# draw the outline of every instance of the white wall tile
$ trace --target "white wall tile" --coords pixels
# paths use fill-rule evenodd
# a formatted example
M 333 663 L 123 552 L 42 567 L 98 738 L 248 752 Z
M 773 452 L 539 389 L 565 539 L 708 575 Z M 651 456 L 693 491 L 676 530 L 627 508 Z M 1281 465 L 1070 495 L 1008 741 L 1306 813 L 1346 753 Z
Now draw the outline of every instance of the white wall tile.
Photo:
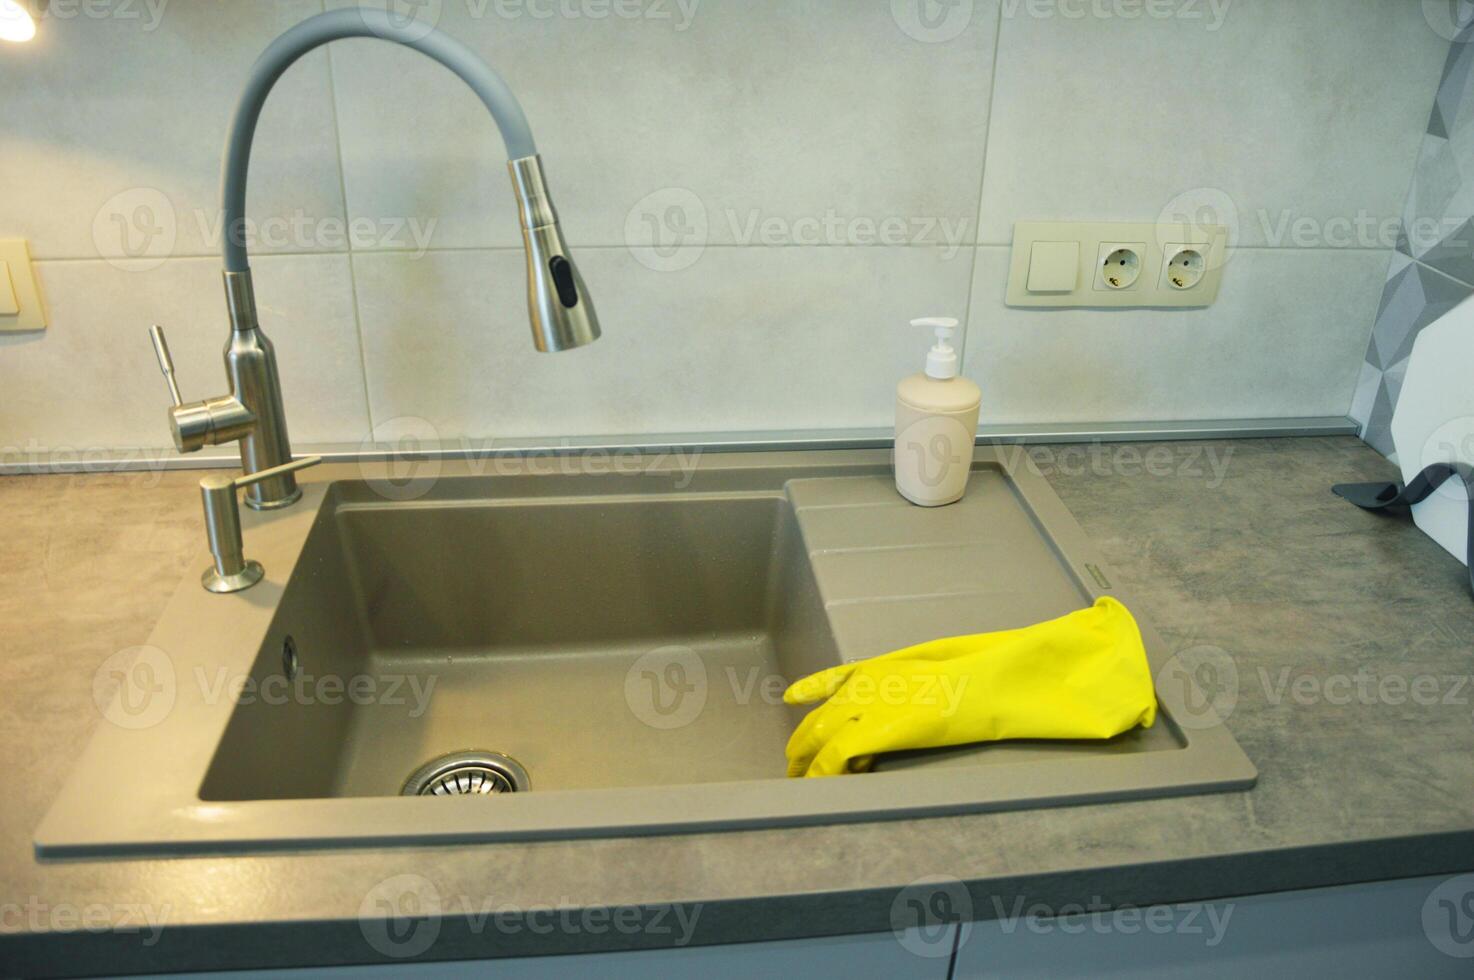
M 677 273 L 652 271 L 626 249 L 584 249 L 576 254 L 604 327 L 601 340 L 573 351 L 545 355 L 534 351 L 527 324 L 524 261 L 520 250 L 472 250 L 432 253 L 418 260 L 403 254 L 354 254 L 374 422 L 410 415 L 428 420 L 445 440 L 468 434 L 477 438 L 887 425 L 893 420 L 894 386 L 902 375 L 922 369 L 928 339 L 907 326 L 914 315 L 960 313 L 965 305 L 970 271 L 970 249 L 948 257 L 938 248 L 712 248 L 692 267 Z
M 252 63 L 273 37 L 321 8 L 309 0 L 265 0 L 247 3 L 174 2 L 163 4 L 65 4 L 43 19 L 35 41 L 0 51 L 0 189 L 0 235 L 30 238 L 33 256 L 48 258 L 89 258 L 139 254 L 155 265 L 167 256 L 215 254 L 220 246 L 208 238 L 219 229 L 221 155 L 227 125 Z M 249 217 L 258 220 L 305 215 L 314 229 L 318 219 L 343 217 L 326 57 L 318 51 L 287 71 L 265 107 L 252 154 Z M 313 250 L 320 234 L 289 234 L 281 251 Z
M 926 339 L 906 335 L 908 317 L 971 310 L 968 370 L 985 385 L 984 419 L 1014 423 L 1339 414 L 1350 405 L 1385 269 L 1385 252 L 1240 249 L 1215 308 L 1187 313 L 1009 310 L 1002 305 L 1007 249 L 970 249 L 974 236 L 1005 244 L 1018 218 L 1151 220 L 1181 191 L 1209 187 L 1234 206 L 1242 243 L 1265 242 L 1279 218 L 1397 217 L 1448 42 L 1428 26 L 1420 4 L 1390 0 L 1239 0 L 1166 6 L 1201 18 L 1064 17 L 1065 10 L 1137 9 L 1131 5 L 985 0 L 947 6 L 924 0 L 707 0 L 636 4 L 641 18 L 583 16 L 606 7 L 444 0 L 423 7 L 503 73 L 525 103 L 571 240 L 605 321 L 606 338 L 583 351 L 537 356 L 528 341 L 520 244 L 500 140 L 481 106 L 461 83 L 422 56 L 373 40 L 342 41 L 294 66 L 268 102 L 253 159 L 249 215 L 307 221 L 280 248 L 338 254 L 256 261 L 262 317 L 278 348 L 296 442 L 359 441 L 375 420 L 423 415 L 451 438 L 888 425 L 895 381 L 918 364 Z M 161 16 L 49 18 L 34 43 L 0 51 L 0 237 L 29 237 L 39 265 L 53 325 L 45 334 L 0 337 L 0 447 L 166 445 L 163 389 L 142 331 L 155 318 L 168 324 L 188 398 L 224 391 L 218 351 L 226 338 L 218 272 L 217 252 L 219 148 L 249 65 L 273 36 L 321 8 L 319 0 L 170 0 Z M 116 221 L 172 224 L 173 241 L 155 238 L 140 263 L 106 262 L 126 241 Z M 379 221 L 350 264 L 340 233 L 345 183 L 350 214 Z M 856 247 L 886 234 L 921 247 Z M 678 253 L 625 248 L 655 237 Z
M 146 272 L 128 272 L 102 260 L 37 262 L 36 267 L 52 320 L 43 333 L 0 334 L 0 459 L 48 449 L 88 450 L 115 447 L 171 447 L 165 410 L 169 399 L 146 333 L 151 322 L 164 324 L 186 401 L 223 394 L 228 387 L 221 354 L 229 336 L 218 259 L 174 259 Z M 254 263 L 262 326 L 276 346 L 291 434 L 295 443 L 361 440 L 369 431 L 347 256 L 265 256 Z
M 1449 43 L 1425 21 L 1421 5 L 1393 0 L 1242 0 L 1154 5 L 1172 16 L 1148 16 L 1152 4 L 1121 5 L 1012 0 L 1004 6 L 981 214 L 981 243 L 1007 244 L 1015 220 L 1156 220 L 1165 207 L 1187 191 L 1189 204 L 1210 206 L 1221 223 L 1236 219 L 1240 244 L 1290 244 L 1281 219 L 1351 220 L 1361 212 L 1378 221 L 1397 218 Z M 1064 16 L 1064 11 L 1134 10 L 1137 16 Z
M 979 246 L 964 370 L 982 386 L 984 423 L 1027 423 L 1111 420 L 1196 420 L 1344 415 L 1348 410 L 1362 360 L 1362 342 L 1382 288 L 1386 255 L 1364 250 L 1240 249 L 1230 258 L 1216 305 L 1202 310 L 1062 310 L 1006 308 L 1003 304 L 1008 274 L 1009 248 Z
M 467 43 L 505 76 L 525 107 L 571 242 L 576 245 L 624 245 L 632 208 L 640 245 L 640 213 L 693 195 L 714 243 L 742 241 L 751 218 L 868 220 L 946 218 L 973 240 L 988 108 L 998 0 L 977 0 L 955 39 L 928 44 L 907 34 L 890 3 L 838 0 L 710 0 L 635 4 L 640 11 L 670 13 L 671 19 L 532 15 L 531 11 L 603 9 L 600 5 L 447 2 L 430 5 L 442 29 Z M 390 45 L 348 42 L 332 49 L 349 206 L 353 215 L 434 219 L 436 247 L 520 245 L 503 145 L 488 114 L 463 83 L 423 56 Z

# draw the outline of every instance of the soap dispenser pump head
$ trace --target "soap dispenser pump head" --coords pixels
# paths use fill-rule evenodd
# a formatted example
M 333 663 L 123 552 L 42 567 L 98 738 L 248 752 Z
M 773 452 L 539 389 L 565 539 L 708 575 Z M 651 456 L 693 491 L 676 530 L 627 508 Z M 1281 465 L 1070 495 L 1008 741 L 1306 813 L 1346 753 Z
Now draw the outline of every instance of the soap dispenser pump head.
M 936 344 L 928 351 L 925 373 L 931 378 L 944 380 L 957 377 L 959 373 L 958 356 L 951 343 L 959 324 L 958 319 L 947 317 L 925 317 L 911 320 L 912 327 L 925 327 L 933 329 L 936 335 Z

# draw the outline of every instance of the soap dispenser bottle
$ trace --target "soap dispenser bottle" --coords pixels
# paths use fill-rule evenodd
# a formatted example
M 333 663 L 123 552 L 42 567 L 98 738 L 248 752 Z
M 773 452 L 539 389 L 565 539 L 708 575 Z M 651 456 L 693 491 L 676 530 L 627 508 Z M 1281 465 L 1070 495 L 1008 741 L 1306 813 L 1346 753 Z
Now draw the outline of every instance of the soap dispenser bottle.
M 894 467 L 897 491 L 909 501 L 922 506 L 942 506 L 962 498 L 971 467 L 981 396 L 980 388 L 969 379 L 959 376 L 958 356 L 951 342 L 959 324 L 955 318 L 928 317 L 911 320 L 911 326 L 934 329 L 937 341 L 927 355 L 924 372 L 903 378 L 897 389 Z

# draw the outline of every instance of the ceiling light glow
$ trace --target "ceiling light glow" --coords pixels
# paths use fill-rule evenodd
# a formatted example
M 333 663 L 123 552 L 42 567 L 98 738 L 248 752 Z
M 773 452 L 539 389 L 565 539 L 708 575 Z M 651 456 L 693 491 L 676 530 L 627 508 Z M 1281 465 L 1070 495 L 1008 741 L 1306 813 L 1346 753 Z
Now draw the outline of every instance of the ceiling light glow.
M 29 41 L 36 35 L 36 25 L 33 17 L 20 0 L 0 0 L 0 40 L 17 43 Z

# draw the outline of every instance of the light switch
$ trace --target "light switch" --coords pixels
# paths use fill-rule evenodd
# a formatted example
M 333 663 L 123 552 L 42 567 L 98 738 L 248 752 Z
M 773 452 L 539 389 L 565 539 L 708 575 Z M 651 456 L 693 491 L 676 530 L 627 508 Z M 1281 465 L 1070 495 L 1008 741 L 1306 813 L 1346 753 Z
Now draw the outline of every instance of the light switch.
M 0 260 L 0 316 L 13 316 L 19 314 L 19 307 L 10 275 L 8 262 Z
M 1079 242 L 1035 241 L 1032 246 L 1027 287 L 1030 293 L 1072 292 L 1078 283 Z
M 25 239 L 0 239 L 0 333 L 46 330 L 46 315 Z

